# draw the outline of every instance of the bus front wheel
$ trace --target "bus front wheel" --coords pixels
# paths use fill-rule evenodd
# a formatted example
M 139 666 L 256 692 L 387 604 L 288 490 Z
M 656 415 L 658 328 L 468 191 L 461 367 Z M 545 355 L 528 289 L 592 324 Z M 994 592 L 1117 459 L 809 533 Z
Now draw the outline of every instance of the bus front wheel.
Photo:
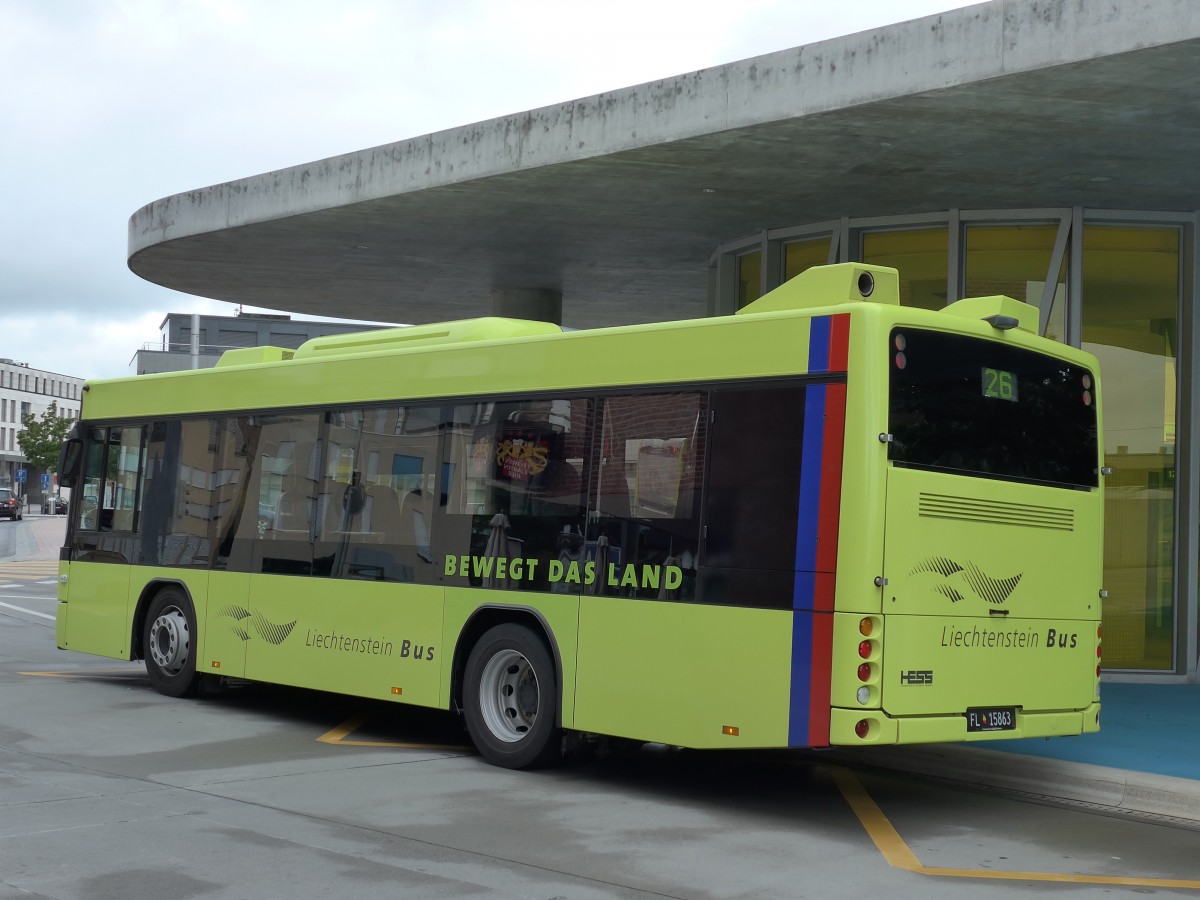
M 464 677 L 464 714 L 469 735 L 484 759 L 495 765 L 517 769 L 550 764 L 561 755 L 562 736 L 555 722 L 557 688 L 554 664 L 546 644 L 525 626 L 509 623 L 490 628 L 473 647 L 467 661 Z
M 195 616 L 191 603 L 183 592 L 177 588 L 167 588 L 160 591 L 151 602 L 147 613 L 143 639 L 143 651 L 147 672 L 152 686 L 159 692 L 172 697 L 184 697 L 196 693 L 199 683 L 199 676 L 196 671 Z

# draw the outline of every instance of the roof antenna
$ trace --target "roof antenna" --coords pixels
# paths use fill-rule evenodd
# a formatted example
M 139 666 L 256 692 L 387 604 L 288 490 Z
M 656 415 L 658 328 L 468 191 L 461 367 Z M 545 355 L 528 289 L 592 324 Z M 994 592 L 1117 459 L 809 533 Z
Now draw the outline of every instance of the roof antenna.
M 994 328 L 1001 330 L 1008 330 L 1019 326 L 1019 320 L 1015 317 L 997 314 L 983 318 L 983 321 L 987 322 Z

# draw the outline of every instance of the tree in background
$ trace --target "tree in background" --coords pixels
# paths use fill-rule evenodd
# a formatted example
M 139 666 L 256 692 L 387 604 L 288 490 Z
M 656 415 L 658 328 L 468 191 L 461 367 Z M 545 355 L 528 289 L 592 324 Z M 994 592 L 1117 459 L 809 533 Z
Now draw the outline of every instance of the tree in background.
M 17 436 L 17 441 L 24 457 L 33 468 L 42 472 L 52 472 L 56 470 L 60 448 L 72 427 L 72 419 L 59 418 L 56 401 L 52 401 L 40 418 L 31 413 L 22 416 L 22 429 Z

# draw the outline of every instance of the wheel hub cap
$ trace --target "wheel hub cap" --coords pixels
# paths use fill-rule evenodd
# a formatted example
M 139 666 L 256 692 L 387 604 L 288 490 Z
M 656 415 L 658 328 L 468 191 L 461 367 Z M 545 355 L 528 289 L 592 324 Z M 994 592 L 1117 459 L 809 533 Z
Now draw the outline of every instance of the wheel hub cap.
M 190 632 L 186 618 L 178 608 L 171 608 L 163 612 L 151 625 L 149 636 L 149 652 L 156 666 L 168 674 L 173 675 L 182 670 L 188 659 L 190 651 Z
M 480 694 L 483 718 L 490 732 L 498 739 L 513 744 L 524 738 L 533 727 L 540 703 L 540 690 L 533 668 L 526 657 L 514 650 L 507 650 L 494 655 L 484 668 L 480 680 Z

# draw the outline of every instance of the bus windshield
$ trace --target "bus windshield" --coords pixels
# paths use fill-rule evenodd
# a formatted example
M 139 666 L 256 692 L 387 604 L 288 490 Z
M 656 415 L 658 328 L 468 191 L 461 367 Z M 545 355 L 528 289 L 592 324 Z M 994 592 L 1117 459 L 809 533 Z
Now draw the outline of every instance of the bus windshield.
M 892 329 L 890 346 L 889 457 L 896 465 L 953 472 L 996 479 L 1087 488 L 1098 486 L 1098 442 L 1094 379 L 1088 368 L 1008 344 L 962 335 L 903 327 Z

